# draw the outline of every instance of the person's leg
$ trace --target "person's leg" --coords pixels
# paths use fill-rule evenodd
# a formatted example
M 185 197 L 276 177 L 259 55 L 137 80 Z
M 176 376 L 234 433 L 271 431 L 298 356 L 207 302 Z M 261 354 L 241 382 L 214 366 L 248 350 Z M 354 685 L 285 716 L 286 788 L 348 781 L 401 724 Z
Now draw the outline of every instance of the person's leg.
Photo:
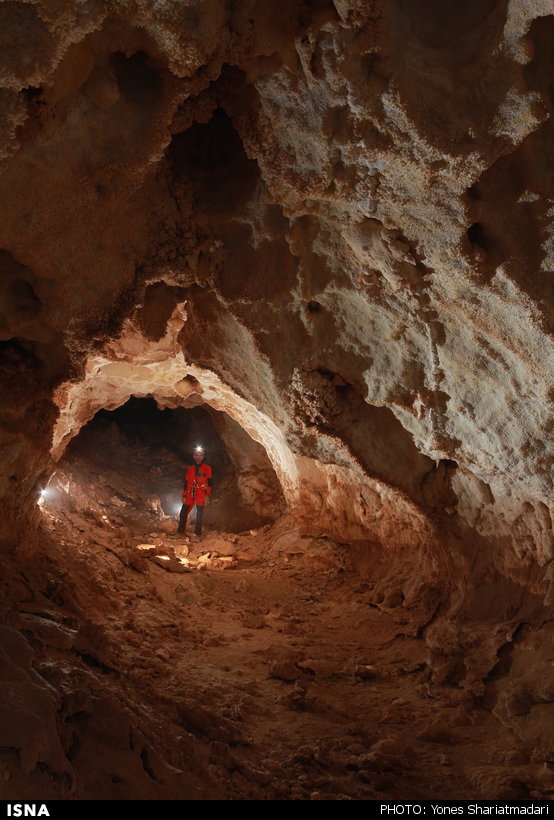
M 195 534 L 199 537 L 202 533 L 202 526 L 204 507 L 197 505 L 196 508 L 196 513 Z
M 185 533 L 189 515 L 192 508 L 192 505 L 183 504 L 181 509 L 180 514 L 178 529 L 178 533 L 181 534 Z

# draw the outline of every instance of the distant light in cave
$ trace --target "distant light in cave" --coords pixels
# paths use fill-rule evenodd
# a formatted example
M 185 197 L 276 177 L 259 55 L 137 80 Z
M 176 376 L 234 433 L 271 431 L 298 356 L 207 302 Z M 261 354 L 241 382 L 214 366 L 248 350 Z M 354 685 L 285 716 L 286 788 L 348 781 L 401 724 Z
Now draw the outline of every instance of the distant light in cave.
M 57 493 L 55 487 L 49 486 L 51 481 L 54 476 L 54 473 L 47 483 L 46 486 L 40 489 L 39 496 L 37 500 L 37 505 L 41 506 L 47 501 L 52 500 L 56 497 Z

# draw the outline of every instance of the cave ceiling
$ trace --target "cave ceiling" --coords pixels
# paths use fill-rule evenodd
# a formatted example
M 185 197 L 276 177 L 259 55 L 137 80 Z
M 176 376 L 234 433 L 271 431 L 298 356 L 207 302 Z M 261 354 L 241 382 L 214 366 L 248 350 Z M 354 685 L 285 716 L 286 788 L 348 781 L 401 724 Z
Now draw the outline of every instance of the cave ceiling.
M 530 548 L 543 557 L 551 552 L 552 309 L 552 12 L 547 2 L 448 2 L 289 0 L 279 4 L 209 1 L 180 3 L 0 2 L 1 163 L 0 196 L 1 345 L 6 387 L 3 412 L 7 467 L 3 490 L 24 493 L 49 465 L 69 440 L 101 407 L 116 407 L 132 395 L 153 395 L 165 407 L 195 395 L 227 412 L 269 450 L 273 465 L 296 502 L 306 459 L 328 471 L 350 471 L 352 482 L 371 481 L 428 514 L 449 515 L 487 536 L 524 531 Z

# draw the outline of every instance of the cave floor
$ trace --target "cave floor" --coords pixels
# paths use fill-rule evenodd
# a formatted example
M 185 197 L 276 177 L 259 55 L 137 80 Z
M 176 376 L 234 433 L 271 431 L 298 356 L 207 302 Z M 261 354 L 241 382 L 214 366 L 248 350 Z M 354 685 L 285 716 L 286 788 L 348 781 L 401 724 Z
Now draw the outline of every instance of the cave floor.
M 459 687 L 432 684 L 424 639 L 409 634 L 400 608 L 388 611 L 370 604 L 371 567 L 352 569 L 346 547 L 321 538 L 302 538 L 287 519 L 255 531 L 238 534 L 211 532 L 197 544 L 172 534 L 156 533 L 124 539 L 102 521 L 91 522 L 76 513 L 44 518 L 41 538 L 50 540 L 49 556 L 41 549 L 33 566 L 12 579 L 22 587 L 17 625 L 36 653 L 35 669 L 58 693 L 56 720 L 66 761 L 64 780 L 51 764 L 19 776 L 16 765 L 8 766 L 11 788 L 26 797 L 188 799 L 428 799 L 529 798 L 526 758 L 519 742 L 486 710 L 468 701 Z M 175 556 L 192 561 L 186 567 Z

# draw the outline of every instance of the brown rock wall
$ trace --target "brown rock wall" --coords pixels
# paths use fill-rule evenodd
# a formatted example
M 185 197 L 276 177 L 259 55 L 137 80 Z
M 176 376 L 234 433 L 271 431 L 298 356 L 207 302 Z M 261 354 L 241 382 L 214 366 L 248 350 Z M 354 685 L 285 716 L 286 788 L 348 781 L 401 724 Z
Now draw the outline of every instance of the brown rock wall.
M 390 556 L 379 569 L 378 601 L 409 600 L 431 649 L 436 674 L 496 703 L 497 713 L 527 737 L 536 723 L 486 680 L 526 619 L 548 624 L 551 601 L 552 521 L 552 300 L 553 222 L 552 123 L 553 13 L 549 0 L 425 4 L 399 0 L 287 0 L 281 3 L 169 2 L 76 3 L 10 2 L 0 3 L 0 348 L 1 542 L 6 550 L 36 538 L 36 492 L 73 436 L 102 408 L 117 408 L 131 396 L 153 396 L 161 407 L 206 405 L 229 416 L 224 429 L 241 475 L 243 496 L 254 506 L 280 509 L 281 497 L 266 466 L 259 474 L 245 463 L 264 449 L 302 533 L 354 544 L 378 563 L 380 554 Z M 532 711 L 547 697 L 527 682 L 519 657 L 531 640 L 525 636 L 514 651 L 514 673 Z M 475 587 L 483 576 L 494 605 L 485 613 Z

